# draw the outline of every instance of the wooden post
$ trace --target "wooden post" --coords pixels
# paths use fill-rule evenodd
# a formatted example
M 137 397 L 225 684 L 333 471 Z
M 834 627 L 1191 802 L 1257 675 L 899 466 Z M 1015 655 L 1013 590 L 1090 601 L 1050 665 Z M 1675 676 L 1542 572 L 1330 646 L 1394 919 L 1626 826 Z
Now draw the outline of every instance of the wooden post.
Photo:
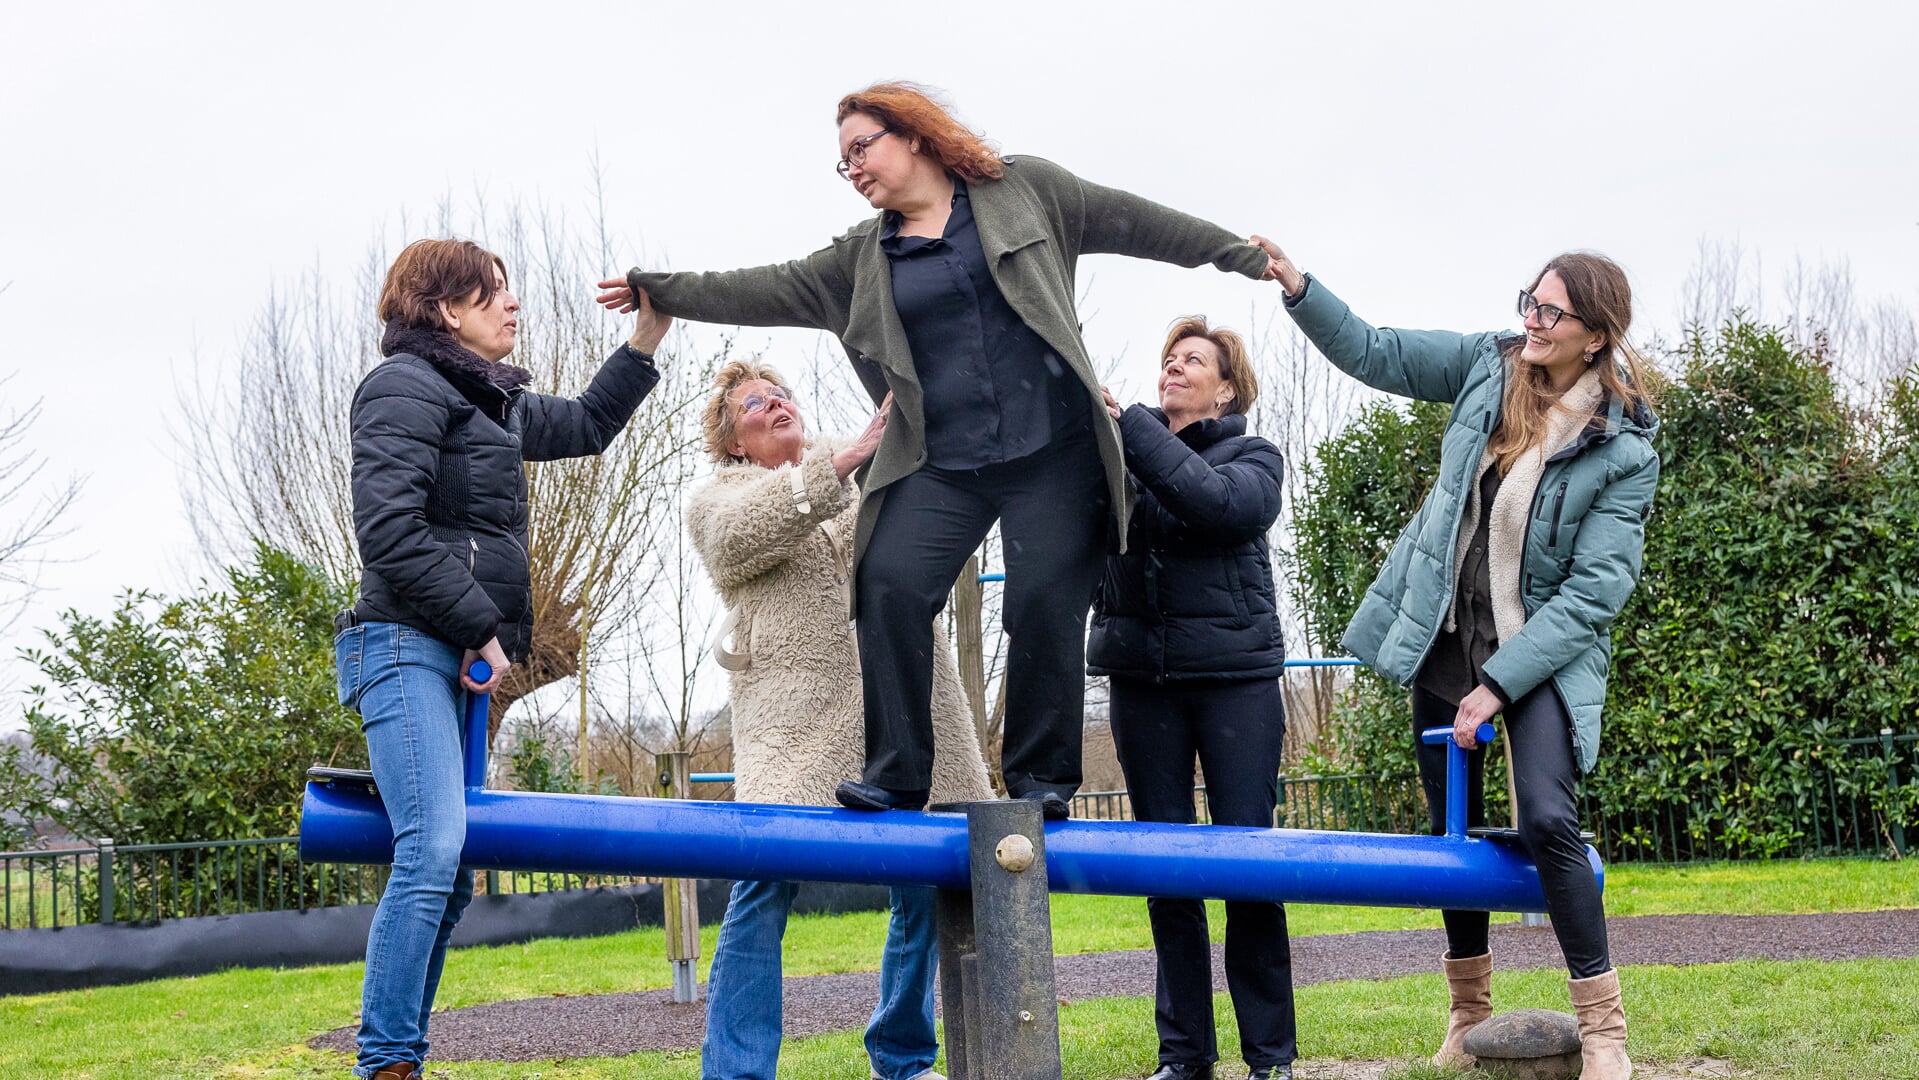
M 985 694 L 985 673 L 983 643 L 983 588 L 979 581 L 980 565 L 978 554 L 969 556 L 953 590 L 953 606 L 956 628 L 959 676 L 981 744 L 985 745 L 988 733 Z
M 690 1003 L 697 997 L 696 969 L 700 946 L 697 882 L 690 879 L 668 878 L 663 883 L 663 905 L 667 943 L 667 954 L 672 966 L 673 1002 Z M 655 755 L 658 797 L 672 799 L 689 798 L 689 752 L 679 751 Z

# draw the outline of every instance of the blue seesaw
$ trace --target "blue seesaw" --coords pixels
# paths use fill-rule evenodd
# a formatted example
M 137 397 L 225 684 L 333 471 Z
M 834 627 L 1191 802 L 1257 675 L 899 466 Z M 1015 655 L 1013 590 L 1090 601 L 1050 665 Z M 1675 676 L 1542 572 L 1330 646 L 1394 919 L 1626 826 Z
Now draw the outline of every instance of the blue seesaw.
M 920 811 L 869 813 L 827 808 L 485 790 L 487 697 L 470 694 L 465 721 L 466 840 L 462 863 L 472 869 L 689 878 L 828 881 L 941 889 L 942 983 L 950 1075 L 956 1080 L 1054 1080 L 1060 1075 L 1047 891 L 1143 896 L 1526 912 L 1546 911 L 1537 868 L 1507 833 L 1466 829 L 1467 756 L 1444 727 L 1424 731 L 1424 742 L 1448 745 L 1446 833 L 1434 836 L 1102 821 L 1041 822 L 1036 804 L 1018 799 Z M 300 856 L 307 862 L 390 864 L 394 838 L 383 806 L 368 773 L 318 769 L 309 772 L 300 831 Z M 1590 846 L 1587 857 L 1603 887 L 1603 868 Z M 470 673 L 477 683 L 491 675 L 482 661 Z M 1476 733 L 1482 744 L 1495 738 L 1488 723 Z

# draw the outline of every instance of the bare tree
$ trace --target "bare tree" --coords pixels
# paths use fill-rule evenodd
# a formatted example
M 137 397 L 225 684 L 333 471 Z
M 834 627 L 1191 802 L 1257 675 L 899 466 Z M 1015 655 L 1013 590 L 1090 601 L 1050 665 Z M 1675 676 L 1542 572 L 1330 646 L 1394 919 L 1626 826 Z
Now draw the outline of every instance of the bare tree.
M 48 560 L 47 549 L 63 535 L 58 522 L 79 497 L 80 481 L 73 477 L 44 489 L 39 482 L 47 459 L 29 444 L 29 433 L 40 414 L 41 402 L 36 400 L 0 415 L 0 632 L 10 628 L 38 587 L 38 573 Z M 4 389 L 14 376 L 0 377 L 0 398 L 5 398 Z M 0 286 L 0 295 L 11 285 Z

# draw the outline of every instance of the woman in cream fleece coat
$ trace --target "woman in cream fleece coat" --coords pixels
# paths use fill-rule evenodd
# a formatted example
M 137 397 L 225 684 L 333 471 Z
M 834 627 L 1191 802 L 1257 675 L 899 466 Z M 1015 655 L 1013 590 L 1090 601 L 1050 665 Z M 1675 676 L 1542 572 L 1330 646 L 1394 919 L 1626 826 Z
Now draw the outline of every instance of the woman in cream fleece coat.
M 718 465 L 712 478 L 690 494 L 686 509 L 690 537 L 728 609 L 727 626 L 714 652 L 730 676 L 736 798 L 741 801 L 832 806 L 836 785 L 859 770 L 865 756 L 857 642 L 847 618 L 847 587 L 858 493 L 852 471 L 870 459 L 885 429 L 884 407 L 858 439 L 846 444 L 807 439 L 802 418 L 777 373 L 765 366 L 734 362 L 721 369 L 703 419 L 707 446 Z M 702 1054 L 703 1079 L 774 1078 L 781 1030 L 780 941 L 795 889 L 791 882 L 739 882 L 734 889 L 715 953 L 708 989 L 708 1023 Z M 892 915 L 881 970 L 881 999 L 865 1034 L 873 1075 L 883 1080 L 912 1080 L 929 1074 L 937 1052 L 932 1008 L 936 949 L 932 889 L 900 888 L 892 892 Z M 933 704 L 936 750 L 932 802 L 971 801 L 993 797 L 978 742 L 945 638 L 935 631 Z

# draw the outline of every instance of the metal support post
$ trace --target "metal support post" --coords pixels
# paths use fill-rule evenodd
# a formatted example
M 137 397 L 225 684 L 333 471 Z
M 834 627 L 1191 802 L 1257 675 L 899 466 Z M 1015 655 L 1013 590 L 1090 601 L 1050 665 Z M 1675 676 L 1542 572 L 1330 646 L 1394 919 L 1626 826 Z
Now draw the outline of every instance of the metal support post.
M 1037 804 L 1023 799 L 966 804 L 972 893 L 941 892 L 942 993 L 947 1027 L 949 1075 L 956 1080 L 1058 1080 L 1062 1074 L 1043 824 Z
M 1893 732 L 1889 726 L 1880 731 L 1880 743 L 1887 762 L 1888 774 L 1887 791 L 1896 792 L 1900 785 Z M 1895 857 L 1903 857 L 1911 853 L 1911 849 L 1907 844 L 1903 821 L 1896 808 L 1890 815 L 1890 837 Z
M 104 925 L 116 922 L 116 906 L 117 900 L 114 840 L 108 836 L 97 839 L 98 854 L 97 858 L 98 886 L 100 904 L 99 923 Z
M 697 962 L 700 952 L 697 881 L 683 878 L 668 878 L 663 883 L 663 904 L 668 957 L 671 963 L 673 1002 L 688 1003 L 697 998 Z M 684 800 L 689 797 L 689 753 L 682 751 L 656 754 L 656 775 L 659 798 Z

